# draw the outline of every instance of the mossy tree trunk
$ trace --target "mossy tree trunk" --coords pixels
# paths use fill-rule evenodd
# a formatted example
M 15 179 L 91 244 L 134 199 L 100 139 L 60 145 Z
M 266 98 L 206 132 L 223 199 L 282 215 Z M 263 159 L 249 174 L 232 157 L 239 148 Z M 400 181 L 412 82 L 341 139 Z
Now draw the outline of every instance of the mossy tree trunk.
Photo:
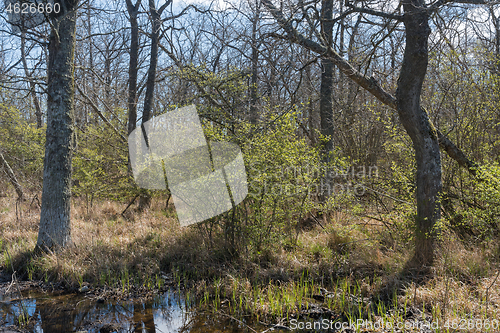
M 47 124 L 43 179 L 42 203 L 37 248 L 41 250 L 55 250 L 67 246 L 71 241 L 70 209 L 71 187 L 72 150 L 71 146 L 73 130 L 74 96 L 75 89 L 74 80 L 74 63 L 75 49 L 77 0 L 71 1 L 60 1 L 62 12 L 50 18 L 52 28 L 49 43 L 47 103 Z

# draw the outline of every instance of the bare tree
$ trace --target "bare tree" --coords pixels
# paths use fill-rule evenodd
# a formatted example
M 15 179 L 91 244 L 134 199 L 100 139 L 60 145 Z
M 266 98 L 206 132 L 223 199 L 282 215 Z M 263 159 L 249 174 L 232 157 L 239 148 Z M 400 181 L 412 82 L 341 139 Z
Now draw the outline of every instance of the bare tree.
M 141 124 L 142 132 L 146 142 L 146 145 L 149 145 L 148 139 L 144 125 L 148 121 L 151 119 L 154 102 L 154 96 L 156 81 L 158 58 L 158 53 L 160 38 L 160 32 L 162 24 L 161 16 L 163 12 L 172 2 L 172 0 L 168 0 L 158 9 L 156 9 L 155 0 L 149 0 L 149 12 L 151 23 L 151 36 L 150 59 L 149 67 L 147 75 L 145 96 L 142 117 Z M 140 196 L 139 209 L 142 209 L 150 205 L 151 197 L 148 193 L 144 193 Z
M 425 8 L 423 0 L 403 0 L 403 8 L 405 13 L 403 21 L 406 29 L 406 44 L 402 66 L 400 72 L 396 94 L 397 110 L 401 121 L 412 141 L 417 165 L 416 182 L 417 186 L 416 195 L 417 204 L 415 252 L 415 261 L 422 266 L 428 266 L 433 263 L 434 257 L 435 226 L 440 217 L 440 210 L 439 197 L 442 188 L 441 171 L 441 160 L 437 133 L 430 121 L 427 113 L 420 105 L 422 86 L 427 69 L 428 59 L 428 39 L 430 32 L 430 28 L 428 24 L 428 13 Z
M 149 0 L 149 11 L 152 27 L 151 36 L 150 59 L 149 67 L 147 76 L 145 97 L 143 109 L 142 122 L 141 126 L 151 118 L 154 99 L 155 84 L 158 60 L 158 52 L 160 36 L 160 31 L 162 23 L 161 15 L 166 8 L 171 4 L 172 0 L 168 0 L 158 9 L 156 9 L 155 0 Z
M 256 125 L 258 118 L 257 110 L 258 96 L 258 65 L 259 55 L 257 35 L 258 31 L 258 26 L 260 18 L 261 13 L 260 12 L 261 2 L 258 0 L 256 0 L 255 5 L 255 14 L 252 20 L 251 45 L 252 49 L 251 58 L 251 75 L 250 98 L 250 122 Z

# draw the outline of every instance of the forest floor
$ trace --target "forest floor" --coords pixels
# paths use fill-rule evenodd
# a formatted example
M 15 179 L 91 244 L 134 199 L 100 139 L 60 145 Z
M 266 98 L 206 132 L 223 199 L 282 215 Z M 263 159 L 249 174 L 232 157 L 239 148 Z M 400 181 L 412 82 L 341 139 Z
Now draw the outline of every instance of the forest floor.
M 390 226 L 379 221 L 344 212 L 334 212 L 297 232 L 294 244 L 283 248 L 270 246 L 260 251 L 243 252 L 236 256 L 229 256 L 217 235 L 210 238 L 202 226 L 179 227 L 170 207 L 165 212 L 163 200 L 153 200 L 151 207 L 139 213 L 133 205 L 125 214 L 121 214 L 127 204 L 110 201 L 95 202 L 92 206 L 82 199 L 74 198 L 72 212 L 72 246 L 56 254 L 34 255 L 40 210 L 37 201 L 28 200 L 16 208 L 15 199 L 3 196 L 0 200 L 0 270 L 8 278 L 14 269 L 19 280 L 56 284 L 69 291 L 81 291 L 110 287 L 122 294 L 141 291 L 146 295 L 167 287 L 182 288 L 196 307 L 224 313 L 234 319 L 252 315 L 258 322 L 279 324 L 281 328 L 293 328 L 294 319 L 325 318 L 340 322 L 362 319 L 374 322 L 420 324 L 419 328 L 404 331 L 427 332 L 426 323 L 439 325 L 438 333 L 465 330 L 469 332 L 500 331 L 500 284 L 498 264 L 499 245 L 493 242 L 470 246 L 449 233 L 443 236 L 434 267 L 424 276 L 404 267 L 411 255 L 411 246 L 395 236 Z

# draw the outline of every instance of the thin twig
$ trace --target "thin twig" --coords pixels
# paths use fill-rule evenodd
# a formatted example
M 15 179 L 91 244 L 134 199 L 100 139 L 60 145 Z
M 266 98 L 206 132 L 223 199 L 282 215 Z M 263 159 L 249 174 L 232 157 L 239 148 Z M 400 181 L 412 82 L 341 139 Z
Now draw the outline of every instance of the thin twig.
M 496 274 L 495 278 L 489 286 L 486 291 L 486 300 L 485 298 L 486 306 L 486 314 L 487 316 L 489 302 L 488 301 L 489 296 L 489 292 L 494 283 L 496 282 L 500 274 L 500 269 L 499 269 Z
M 139 194 L 137 194 L 131 201 L 124 210 L 121 214 L 123 216 L 124 214 L 128 209 L 135 201 L 137 198 L 138 196 L 139 198 Z
M 250 330 L 255 333 L 259 333 L 251 327 L 247 325 L 247 324 L 240 320 L 236 318 L 221 311 L 219 311 L 218 314 L 221 315 L 228 317 L 230 319 L 235 321 L 244 326 Z
M 325 228 L 317 218 L 312 214 L 311 213 L 311 217 L 325 230 L 326 230 Z

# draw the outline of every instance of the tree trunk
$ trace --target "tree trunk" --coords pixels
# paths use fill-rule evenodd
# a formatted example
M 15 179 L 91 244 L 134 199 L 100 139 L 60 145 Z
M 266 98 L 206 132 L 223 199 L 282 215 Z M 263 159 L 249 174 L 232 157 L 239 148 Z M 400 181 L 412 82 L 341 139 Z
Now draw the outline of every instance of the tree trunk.
M 468 168 L 471 173 L 475 173 L 473 163 L 449 140 L 435 129 L 429 119 L 427 112 L 421 107 L 420 102 L 421 91 L 428 63 L 428 38 L 430 31 L 427 12 L 424 7 L 424 0 L 404 0 L 403 4 L 406 35 L 406 44 L 402 67 L 398 81 L 398 88 L 395 97 L 385 91 L 373 77 L 368 77 L 358 71 L 330 47 L 318 43 L 307 38 L 295 29 L 290 20 L 285 19 L 283 13 L 274 6 L 270 0 L 261 0 L 288 35 L 288 39 L 319 54 L 324 54 L 331 59 L 334 63 L 343 73 L 368 91 L 385 104 L 397 110 L 402 123 L 413 142 L 417 167 L 416 181 L 417 189 L 417 206 L 415 248 L 415 254 L 413 262 L 423 267 L 432 265 L 434 258 L 435 227 L 440 215 L 438 198 L 442 188 L 439 144 L 454 159 L 462 166 Z
M 256 9 L 255 14 L 253 18 L 252 25 L 252 30 L 251 41 L 252 45 L 251 64 L 251 75 L 250 98 L 250 121 L 252 124 L 256 124 L 258 120 L 258 112 L 257 108 L 258 96 L 257 84 L 258 74 L 258 62 L 259 52 L 257 42 L 257 36 L 258 22 L 260 18 L 260 1 L 258 0 L 256 2 Z
M 436 131 L 429 121 L 428 115 L 420 105 L 420 100 L 422 85 L 425 77 L 428 61 L 428 37 L 430 33 L 430 28 L 428 24 L 428 15 L 424 8 L 424 0 L 403 0 L 404 22 L 406 34 L 406 45 L 396 93 L 397 109 L 400 119 L 411 139 L 415 150 L 415 157 L 417 166 L 416 181 L 416 189 L 417 208 L 415 242 L 415 251 L 414 262 L 420 266 L 427 266 L 432 265 L 434 257 L 435 224 L 440 219 L 440 206 L 438 200 L 442 188 L 441 175 L 441 163 L 438 137 Z
M 41 216 L 37 245 L 39 250 L 56 249 L 64 247 L 70 243 L 71 239 L 70 212 L 71 184 L 71 164 L 72 160 L 71 147 L 71 141 L 73 130 L 74 96 L 75 89 L 74 82 L 74 64 L 76 32 L 76 20 L 77 0 L 71 1 L 61 1 L 61 11 L 58 16 L 52 19 L 53 23 L 49 44 L 48 75 L 47 123 L 44 165 Z
M 326 159 L 328 160 L 329 153 L 333 150 L 333 98 L 333 78 L 334 64 L 332 60 L 326 56 L 321 59 L 321 66 L 322 72 L 321 76 L 320 97 L 320 110 L 321 134 L 330 137 L 324 146 L 324 151 Z M 329 48 L 332 46 L 333 24 L 332 18 L 333 10 L 333 0 L 322 0 L 321 20 L 322 36 Z
M 166 7 L 171 3 L 171 0 L 166 1 L 157 11 L 154 0 L 149 0 L 149 12 L 151 17 L 152 23 L 151 41 L 150 62 L 147 76 L 145 97 L 141 124 L 142 132 L 144 136 L 146 144 L 149 146 L 149 141 L 147 137 L 144 125 L 152 116 L 152 110 L 154 102 L 154 95 L 158 55 L 159 40 L 160 38 L 159 34 L 162 23 L 161 18 L 161 14 Z M 151 200 L 151 196 L 145 189 L 139 199 L 139 210 L 141 211 L 145 208 L 150 206 Z
M 139 31 L 137 17 L 139 9 L 142 0 L 138 0 L 134 7 L 132 4 L 131 0 L 126 0 L 128 12 L 130 16 L 129 19 L 131 27 L 131 40 L 130 49 L 129 72 L 128 102 L 128 135 L 136 128 L 137 114 L 137 84 L 138 62 L 138 39 Z
M 158 58 L 158 54 L 159 34 L 161 26 L 160 12 L 156 9 L 154 0 L 149 0 L 149 11 L 151 16 L 152 24 L 151 40 L 150 61 L 147 78 L 144 104 L 142 120 L 142 125 L 150 119 L 152 115 L 152 111 L 154 100 L 154 93 L 155 85 L 156 73 Z
M 262 0 L 262 2 L 285 31 L 289 40 L 310 50 L 316 53 L 328 56 L 339 69 L 348 77 L 369 92 L 380 101 L 384 104 L 394 109 L 397 109 L 397 103 L 396 98 L 383 89 L 374 77 L 368 77 L 357 70 L 348 62 L 342 58 L 339 54 L 332 49 L 318 43 L 304 36 L 293 27 L 291 20 L 287 20 L 284 16 L 282 12 L 275 7 L 270 0 Z M 444 149 L 451 158 L 458 162 L 460 166 L 466 168 L 471 174 L 476 175 L 476 165 L 473 161 L 469 160 L 465 154 L 451 141 L 438 130 L 436 130 L 441 148 Z M 420 112 L 426 113 L 424 109 Z M 427 125 L 432 127 L 432 123 Z
M 159 36 L 162 23 L 161 18 L 161 14 L 166 7 L 170 4 L 172 0 L 168 0 L 157 10 L 154 0 L 149 0 L 149 11 L 152 23 L 151 39 L 150 60 L 147 77 L 145 97 L 141 125 L 143 134 L 147 145 L 148 141 L 143 124 L 151 119 L 154 100 L 154 95 L 156 75 L 158 59 Z

